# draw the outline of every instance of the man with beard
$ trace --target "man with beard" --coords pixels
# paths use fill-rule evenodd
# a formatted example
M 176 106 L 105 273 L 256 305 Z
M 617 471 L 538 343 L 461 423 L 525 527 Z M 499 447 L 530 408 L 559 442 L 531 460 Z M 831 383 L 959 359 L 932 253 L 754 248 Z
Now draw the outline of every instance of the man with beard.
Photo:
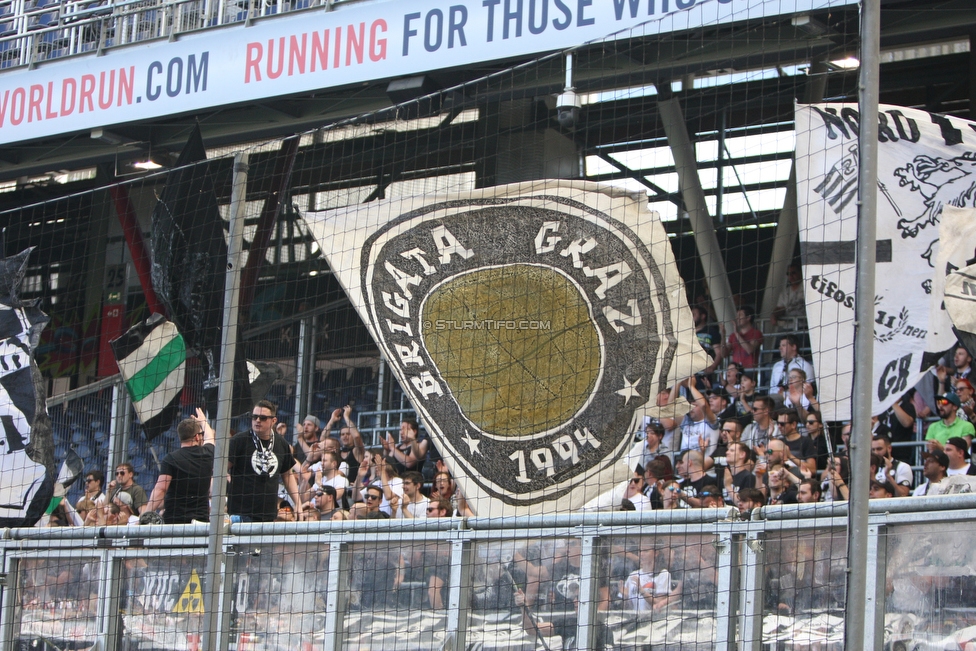
M 973 424 L 959 418 L 957 413 L 962 402 L 956 393 L 947 393 L 937 397 L 936 402 L 941 421 L 934 423 L 929 427 L 926 437 L 929 452 L 941 451 L 948 440 L 954 437 L 963 437 L 971 444 L 975 430 Z
M 161 470 L 145 511 L 157 511 L 164 506 L 163 521 L 167 524 L 189 523 L 194 520 L 209 521 L 209 497 L 213 471 L 215 434 L 201 409 L 197 408 L 195 417 L 186 419 L 180 422 L 176 429 L 182 446 L 162 459 Z
M 307 415 L 302 424 L 302 429 L 297 439 L 297 443 L 294 447 L 294 455 L 298 461 L 304 463 L 313 453 L 315 446 L 319 442 L 320 426 L 320 422 L 318 418 L 313 415 Z

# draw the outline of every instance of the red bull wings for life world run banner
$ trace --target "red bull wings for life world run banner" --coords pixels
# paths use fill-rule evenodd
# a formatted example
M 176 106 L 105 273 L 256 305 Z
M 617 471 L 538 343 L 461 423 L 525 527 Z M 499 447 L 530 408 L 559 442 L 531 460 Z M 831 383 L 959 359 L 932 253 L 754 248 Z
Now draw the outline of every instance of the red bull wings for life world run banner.
M 317 9 L 258 21 L 250 25 L 187 34 L 172 42 L 155 41 L 108 49 L 102 56 L 88 55 L 0 73 L 0 144 L 222 106 L 465 65 L 565 49 L 610 36 L 632 38 L 782 15 L 788 15 L 853 4 L 854 0 L 527 0 L 516 2 L 502 0 L 392 1 L 341 4 L 332 11 Z

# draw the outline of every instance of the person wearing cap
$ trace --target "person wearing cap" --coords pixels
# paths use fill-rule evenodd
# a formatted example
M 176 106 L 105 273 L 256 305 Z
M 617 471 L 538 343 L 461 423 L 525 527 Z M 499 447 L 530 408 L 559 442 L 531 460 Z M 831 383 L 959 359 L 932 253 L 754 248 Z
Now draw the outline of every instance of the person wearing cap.
M 714 387 L 707 391 L 706 395 L 713 413 L 722 421 L 736 416 L 736 412 L 735 408 L 731 403 L 731 398 L 728 392 L 722 387 Z
M 209 521 L 209 497 L 213 473 L 215 432 L 210 426 L 202 409 L 197 408 L 195 417 L 188 418 L 178 423 L 177 430 L 181 447 L 164 457 L 161 463 L 160 472 L 145 511 L 157 512 L 164 507 L 163 521 L 166 524 L 190 523 L 194 520 Z
M 964 438 L 958 437 L 952 437 L 945 444 L 943 450 L 949 462 L 946 472 L 947 476 L 963 475 L 976 476 L 976 467 L 970 463 L 970 445 Z
M 932 424 L 929 428 L 926 437 L 929 452 L 940 450 L 951 437 L 962 437 L 971 443 L 975 432 L 973 424 L 959 418 L 957 412 L 962 404 L 958 395 L 954 393 L 946 393 L 937 397 L 936 403 L 941 420 Z
M 293 452 L 295 457 L 299 462 L 303 463 L 308 459 L 311 463 L 318 459 L 310 459 L 313 454 L 316 445 L 319 441 L 319 436 L 321 429 L 321 424 L 318 418 L 313 415 L 307 415 L 304 419 L 302 425 L 302 429 Z
M 312 499 L 312 505 L 319 511 L 319 520 L 346 520 L 350 518 L 348 512 L 342 509 L 337 499 L 337 492 L 335 488 L 327 484 L 320 487 L 316 487 L 315 494 Z
M 870 481 L 869 494 L 869 499 L 882 499 L 895 497 L 895 490 L 893 485 L 889 481 L 879 482 L 875 480 Z
M 909 495 L 914 481 L 914 474 L 908 464 L 893 458 L 890 438 L 886 435 L 880 434 L 872 437 L 871 448 L 872 454 L 879 456 L 883 461 L 883 466 L 879 467 L 874 478 L 879 482 L 890 481 L 895 491 L 895 496 L 904 497 Z
M 945 452 L 940 451 L 929 453 L 923 453 L 923 468 L 922 472 L 925 479 L 913 492 L 911 496 L 923 496 L 931 494 L 941 494 L 941 484 L 947 477 L 946 473 L 949 465 L 949 459 Z

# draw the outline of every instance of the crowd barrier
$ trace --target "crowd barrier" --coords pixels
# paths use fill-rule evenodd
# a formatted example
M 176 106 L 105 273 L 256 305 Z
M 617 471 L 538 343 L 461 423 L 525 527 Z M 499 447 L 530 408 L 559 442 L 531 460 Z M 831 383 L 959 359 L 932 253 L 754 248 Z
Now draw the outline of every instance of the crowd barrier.
M 4 649 L 199 649 L 270 650 L 617 649 L 843 649 L 847 566 L 846 503 L 762 508 L 745 521 L 726 509 L 552 515 L 543 517 L 442 519 L 406 523 L 380 520 L 229 525 L 224 540 L 224 562 L 220 577 L 207 576 L 207 525 L 4 530 L 2 535 L 3 581 L 0 635 Z M 976 631 L 976 555 L 970 542 L 976 532 L 976 495 L 871 501 L 867 620 L 871 624 L 863 649 L 965 649 Z M 220 630 L 204 636 L 206 582 L 216 578 L 221 583 Z

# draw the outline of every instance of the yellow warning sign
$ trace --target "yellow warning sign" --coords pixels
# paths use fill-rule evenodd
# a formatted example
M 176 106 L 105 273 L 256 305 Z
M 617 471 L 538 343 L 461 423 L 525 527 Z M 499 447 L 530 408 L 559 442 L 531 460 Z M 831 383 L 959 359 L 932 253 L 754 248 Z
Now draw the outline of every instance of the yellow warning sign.
M 200 577 L 194 568 L 187 584 L 173 609 L 173 613 L 204 613 L 203 600 Z

